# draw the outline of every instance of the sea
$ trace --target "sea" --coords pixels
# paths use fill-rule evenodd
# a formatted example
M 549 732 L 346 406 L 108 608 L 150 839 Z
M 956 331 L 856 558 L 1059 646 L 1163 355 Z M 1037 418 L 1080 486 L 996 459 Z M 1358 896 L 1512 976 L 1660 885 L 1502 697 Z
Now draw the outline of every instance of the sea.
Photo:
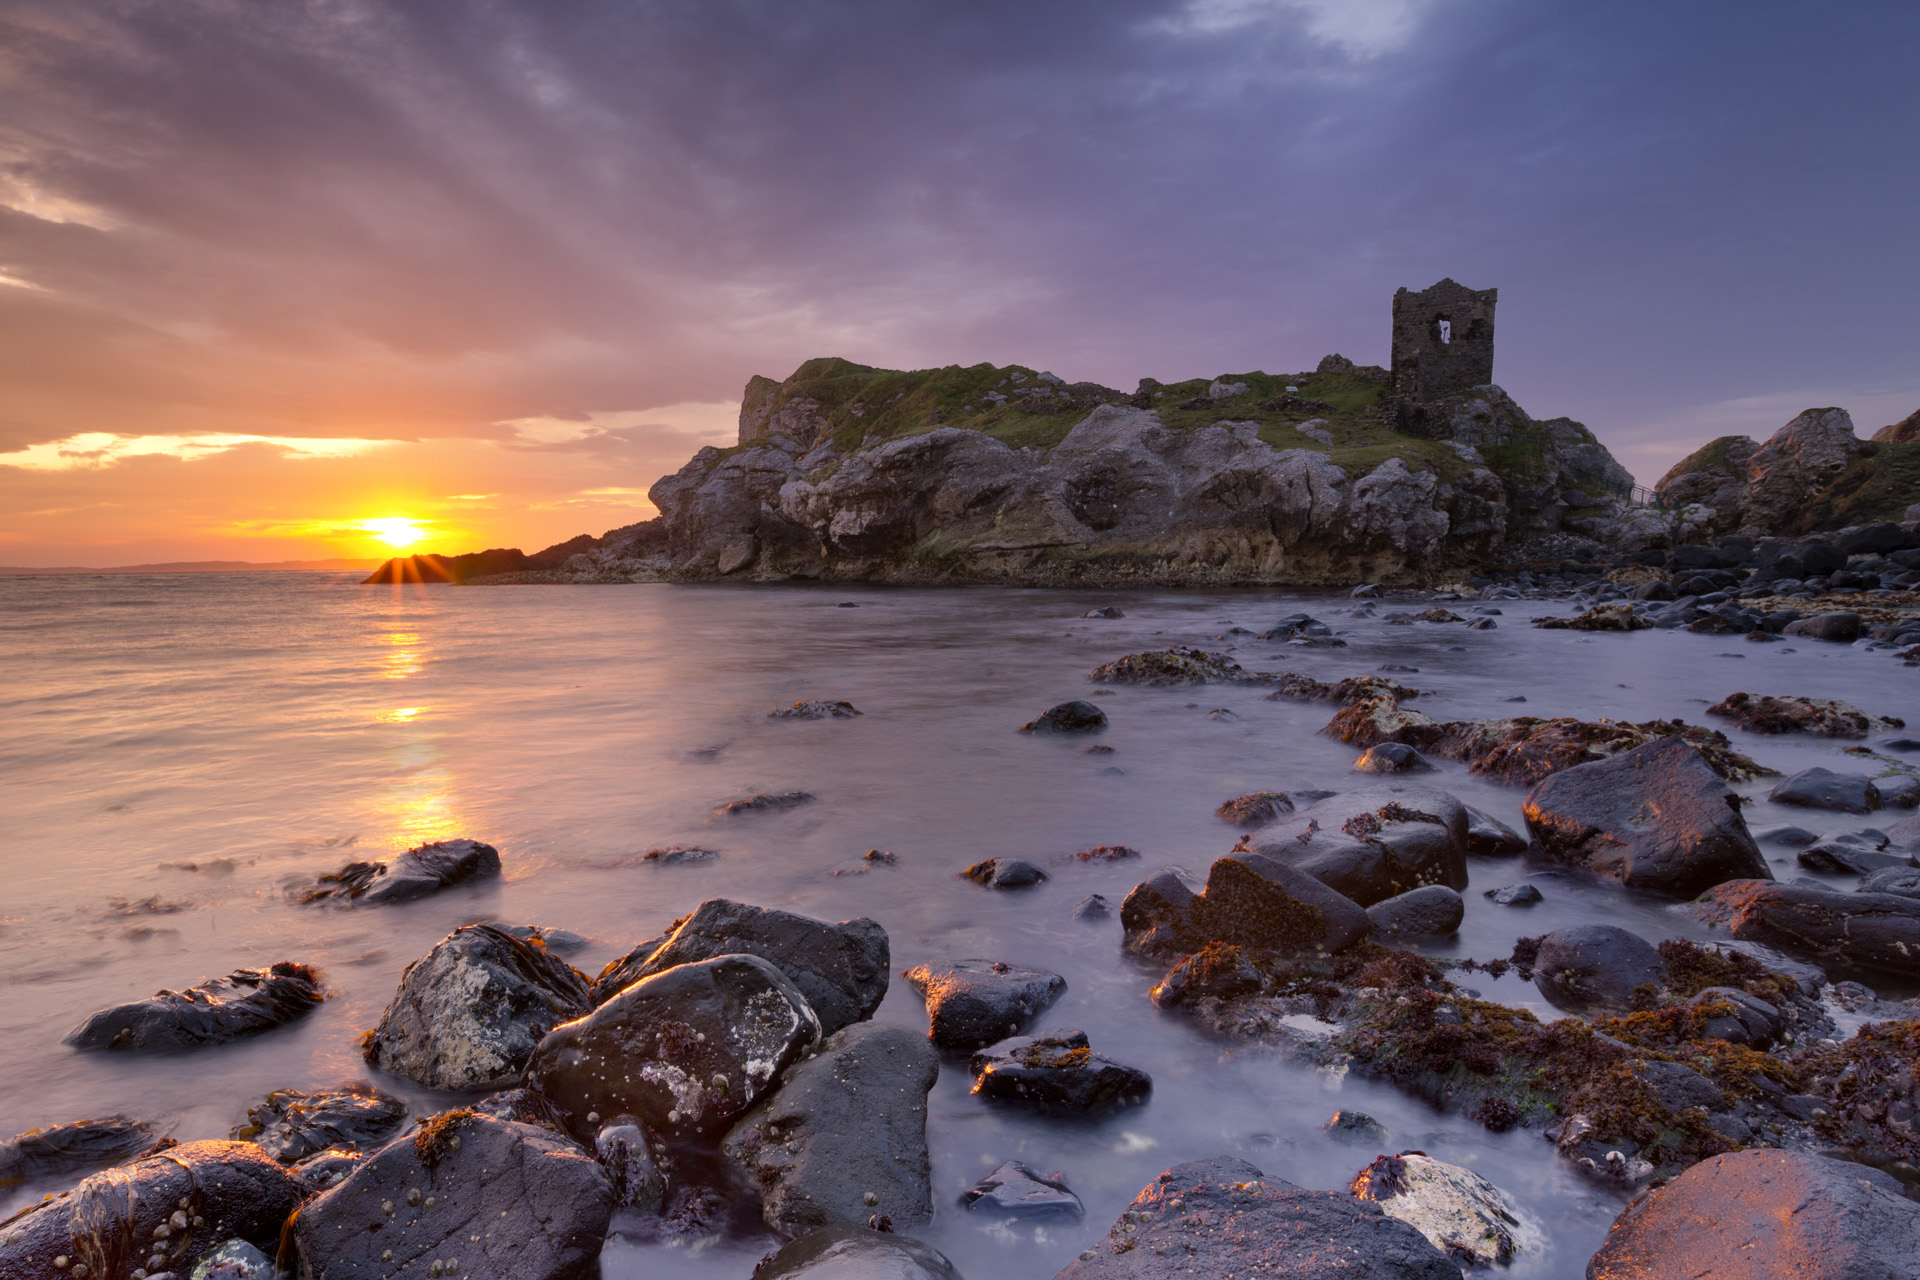
M 1039 1028 L 1086 1030 L 1096 1051 L 1152 1074 L 1148 1104 L 1091 1120 L 1041 1117 L 974 1098 L 963 1059 L 946 1059 L 928 1105 L 936 1218 L 917 1232 L 975 1280 L 1044 1280 L 1102 1236 L 1140 1188 L 1173 1163 L 1229 1154 L 1303 1187 L 1340 1190 L 1379 1152 L 1322 1133 L 1335 1110 L 1365 1111 L 1390 1131 L 1382 1150 L 1416 1150 L 1477 1170 L 1508 1192 L 1545 1241 L 1508 1270 L 1513 1278 L 1580 1277 L 1624 1198 L 1577 1175 L 1536 1130 L 1496 1134 L 1384 1085 L 1208 1037 L 1147 999 L 1158 973 L 1124 955 L 1116 908 L 1132 886 L 1162 864 L 1203 870 L 1241 835 L 1214 815 L 1221 802 L 1252 790 L 1353 789 L 1356 750 L 1322 734 L 1329 705 L 1268 700 L 1260 687 L 1106 690 L 1102 755 L 1080 738 L 1022 735 L 1018 727 L 1057 702 L 1093 695 L 1089 670 L 1128 652 L 1196 644 L 1254 669 L 1336 679 L 1396 665 L 1436 719 L 1530 715 L 1709 721 L 1705 707 L 1737 691 L 1831 697 L 1920 725 L 1920 677 L 1883 651 L 1805 641 L 1763 645 L 1681 631 L 1589 634 L 1528 626 L 1565 602 L 1502 601 L 1494 630 L 1359 617 L 1346 596 L 1260 590 L 903 589 L 850 585 L 366 586 L 353 573 L 279 573 L 0 577 L 0 1135 L 110 1112 L 157 1119 L 179 1140 L 225 1137 L 270 1090 L 370 1081 L 424 1116 L 459 1101 L 371 1071 L 358 1053 L 406 967 L 455 927 L 480 920 L 564 928 L 589 940 L 569 961 L 590 975 L 707 898 L 725 897 L 829 920 L 871 916 L 888 930 L 895 976 L 877 1019 L 924 1029 L 923 1004 L 897 972 L 923 962 L 981 957 L 1060 972 L 1069 986 Z M 316 965 L 330 996 L 309 1018 L 250 1040 L 168 1057 L 76 1052 L 60 1041 L 93 1010 L 279 959 Z M 1712 936 L 1676 906 L 1511 858 L 1474 860 L 1462 930 L 1423 949 L 1442 957 L 1504 958 L 1517 938 L 1580 922 L 1614 922 L 1650 938 Z M 390 909 L 297 906 L 288 891 L 346 864 L 461 835 L 497 846 L 502 879 Z M 617 1224 L 601 1263 L 605 1277 L 745 1277 L 773 1242 L 763 1235 L 661 1245 Z M 962 1209 L 962 1191 L 1007 1159 L 1062 1177 L 1086 1203 L 1083 1223 L 1017 1229 Z M 1778 770 L 1860 768 L 1838 742 L 1728 731 L 1739 748 Z M 1425 779 L 1520 829 L 1523 791 L 1445 763 Z M 1770 805 L 1764 782 L 1744 785 L 1749 822 L 1841 831 L 1866 819 Z M 987 857 L 1027 858 L 1051 877 L 1025 892 L 988 891 L 957 874 Z M 1299 648 L 1256 635 L 1296 611 L 1328 622 L 1346 647 Z M 755 793 L 795 790 L 818 800 L 788 812 L 716 820 L 715 807 Z M 1469 981 L 1483 996 L 1559 1017 L 1518 975 Z M 858 718 L 787 722 L 767 713 L 811 699 L 850 701 Z M 1483 893 L 1527 878 L 1545 895 L 1528 910 L 1494 905 Z M 0 1191 L 0 1215 L 71 1184 L 71 1180 Z M 664 866 L 645 854 L 680 845 L 715 851 L 707 862 Z M 1082 863 L 1076 852 L 1125 844 L 1141 859 Z M 1072 908 L 1096 893 L 1116 915 L 1082 921 Z M 1778 876 L 1798 874 L 1789 851 L 1772 850 Z

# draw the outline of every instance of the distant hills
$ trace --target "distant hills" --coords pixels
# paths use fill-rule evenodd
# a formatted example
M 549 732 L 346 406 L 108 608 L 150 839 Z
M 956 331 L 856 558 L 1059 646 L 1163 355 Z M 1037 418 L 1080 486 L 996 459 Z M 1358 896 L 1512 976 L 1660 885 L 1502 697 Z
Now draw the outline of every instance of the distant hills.
M 82 575 L 291 571 L 361 571 L 379 566 L 383 562 L 376 558 L 335 558 L 318 560 L 296 560 L 269 562 L 221 561 L 166 562 L 102 567 L 94 566 L 0 566 L 0 575 L 13 576 Z

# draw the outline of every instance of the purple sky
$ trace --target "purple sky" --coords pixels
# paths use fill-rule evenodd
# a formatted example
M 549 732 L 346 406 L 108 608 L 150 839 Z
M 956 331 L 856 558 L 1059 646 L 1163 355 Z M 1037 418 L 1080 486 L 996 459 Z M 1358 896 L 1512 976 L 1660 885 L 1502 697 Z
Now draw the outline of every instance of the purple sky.
M 414 516 L 447 534 L 533 545 L 647 514 L 633 494 L 718 434 L 748 374 L 782 375 L 813 354 L 890 366 L 1017 361 L 1111 384 L 1310 366 L 1328 351 L 1384 362 L 1391 292 L 1447 276 L 1502 291 L 1496 377 L 1530 412 L 1583 419 L 1645 483 L 1716 433 L 1767 434 L 1809 404 L 1847 406 L 1863 435 L 1920 407 L 1920 4 L 1509 0 L 1148 0 L 588 3 L 0 2 L 0 562 L 338 554 L 353 541 L 320 526 L 382 515 Z

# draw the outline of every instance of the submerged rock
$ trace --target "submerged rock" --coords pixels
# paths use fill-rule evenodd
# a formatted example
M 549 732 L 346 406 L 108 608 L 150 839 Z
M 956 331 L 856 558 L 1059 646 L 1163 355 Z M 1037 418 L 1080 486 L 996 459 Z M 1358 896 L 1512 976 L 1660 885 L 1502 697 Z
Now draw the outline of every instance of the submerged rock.
M 928 1037 L 939 1048 L 952 1051 L 971 1051 L 1025 1031 L 1068 987 L 1062 975 L 981 959 L 965 959 L 947 964 L 924 964 L 906 971 L 902 976 L 925 998 L 929 1019 Z
M 1381 743 L 1367 749 L 1353 765 L 1355 771 L 1379 774 L 1398 774 L 1432 772 L 1437 767 L 1414 748 L 1400 743 Z
M 394 1133 L 407 1112 L 404 1103 L 367 1085 L 356 1085 L 317 1094 L 283 1089 L 268 1094 L 263 1102 L 249 1109 L 247 1123 L 233 1129 L 232 1138 L 253 1141 L 280 1163 L 293 1164 L 326 1149 L 360 1150 L 376 1146 Z
M 1801 866 L 1816 872 L 1867 875 L 1887 868 L 1910 867 L 1914 865 L 1911 855 L 1889 851 L 1889 837 L 1878 829 L 1864 828 L 1859 830 L 1828 834 L 1797 852 L 1796 858 Z
M 1019 1161 L 1007 1161 L 962 1193 L 960 1203 L 975 1214 L 995 1214 L 1024 1221 L 1070 1220 L 1077 1221 L 1084 1217 L 1084 1205 L 1059 1176 L 1044 1177 Z
M 1644 985 L 1658 989 L 1667 979 L 1667 966 L 1653 945 L 1626 930 L 1610 925 L 1581 925 L 1555 931 L 1541 937 L 1534 965 L 1535 985 L 1556 1006 L 1574 1013 L 1598 1009 L 1623 1013 L 1634 1006 L 1635 991 Z
M 1470 823 L 1464 806 L 1450 794 L 1417 784 L 1381 782 L 1319 801 L 1283 824 L 1270 829 L 1255 852 L 1312 876 L 1363 907 L 1434 883 L 1458 890 L 1468 885 L 1465 837 Z
M 785 793 L 760 793 L 720 805 L 713 812 L 711 816 L 716 819 L 732 818 L 760 814 L 787 811 L 815 802 L 817 797 L 810 793 L 796 790 Z
M 1773 788 L 1767 797 L 1776 803 L 1853 813 L 1866 813 L 1881 807 L 1880 797 L 1872 779 L 1866 775 L 1838 773 L 1821 767 L 1814 767 L 1793 775 Z
M 1108 725 L 1107 717 L 1100 708 L 1083 700 L 1073 700 L 1055 706 L 1021 727 L 1020 731 L 1026 733 L 1059 734 L 1096 732 L 1104 730 Z
M 338 872 L 321 876 L 314 886 L 299 894 L 303 903 L 329 901 L 344 905 L 390 905 L 422 898 L 461 883 L 500 876 L 502 864 L 497 849 L 482 842 L 464 838 L 424 844 L 406 852 L 389 863 L 353 862 Z
M 926 1135 L 926 1099 L 939 1071 L 936 1051 L 924 1038 L 898 1026 L 862 1022 L 827 1037 L 815 1055 L 791 1069 L 778 1091 L 739 1121 L 721 1143 L 722 1154 L 760 1194 L 764 1220 L 773 1231 L 792 1236 L 825 1225 L 861 1225 L 879 1213 L 901 1227 L 919 1226 L 932 1219 L 930 1164 Z
M 1294 805 L 1290 797 L 1284 793 L 1267 791 L 1246 794 L 1223 803 L 1216 811 L 1216 816 L 1233 826 L 1255 829 L 1269 825 L 1294 812 Z
M 62 1043 L 81 1049 L 153 1052 L 193 1048 L 260 1034 L 307 1014 L 325 998 L 316 973 L 308 965 L 281 961 L 265 969 L 241 969 L 180 992 L 162 990 L 151 998 L 102 1010 L 67 1035 Z
M 149 1149 L 163 1137 L 159 1125 L 119 1114 L 32 1129 L 0 1142 L 0 1190 L 6 1190 L 31 1181 L 89 1170 L 117 1163 Z
M 593 1152 L 609 1179 L 615 1207 L 647 1214 L 659 1213 L 666 1188 L 665 1178 L 654 1150 L 654 1141 L 637 1119 L 630 1116 L 618 1116 L 602 1125 L 594 1140 Z
M 1524 1220 L 1518 1207 L 1497 1185 L 1468 1169 L 1438 1161 L 1419 1151 L 1379 1156 L 1353 1179 L 1349 1189 L 1356 1198 L 1379 1205 L 1389 1216 L 1409 1224 L 1449 1257 L 1473 1267 L 1506 1266 L 1521 1254 L 1538 1252 L 1545 1243 L 1545 1231 Z
M 1530 843 L 1527 837 L 1518 833 L 1501 821 L 1471 806 L 1466 806 L 1468 827 L 1465 839 L 1466 851 L 1471 855 L 1488 857 L 1509 856 L 1525 853 Z
M 1485 896 L 1498 905 L 1511 906 L 1531 906 L 1543 900 L 1544 895 L 1535 885 L 1524 882 L 1485 891 Z
M 1622 603 L 1594 605 L 1575 618 L 1544 617 L 1533 620 L 1533 626 L 1543 629 L 1569 629 L 1587 631 L 1634 631 L 1652 628 L 1654 624 L 1635 613 L 1630 605 Z
M 863 714 L 848 701 L 799 701 L 789 707 L 777 709 L 768 713 L 769 718 L 799 720 L 813 720 L 854 718 Z
M 590 1007 L 586 979 L 539 943 L 529 943 L 498 927 L 484 924 L 458 928 L 403 972 L 398 989 L 363 1049 L 368 1064 L 434 1089 L 502 1088 L 517 1082 L 536 1045 L 554 1027 L 584 1015 Z
M 988 859 L 970 866 L 960 873 L 961 877 L 990 888 L 1009 889 L 1031 887 L 1049 878 L 1046 872 L 1030 862 L 1014 858 L 997 857 Z
M 1049 1110 L 1084 1112 L 1144 1101 L 1153 1086 L 1146 1072 L 1114 1062 L 1092 1052 L 1084 1031 L 1064 1030 L 1041 1036 L 1012 1038 L 973 1055 L 970 1064 L 975 1080 L 972 1092 L 983 1097 L 1027 1103 Z
M 1716 886 L 1689 910 L 1699 918 L 1726 928 L 1734 939 L 1756 942 L 1829 964 L 1854 965 L 1920 976 L 1920 898 L 1882 892 L 1848 892 L 1804 882 L 1784 884 L 1758 880 L 1740 880 Z
M 395 1140 L 365 1160 L 351 1176 L 304 1207 L 293 1223 L 292 1242 L 307 1280 L 383 1280 L 396 1275 L 449 1275 L 464 1280 L 574 1280 L 593 1273 L 613 1207 L 609 1178 L 596 1161 L 569 1140 L 550 1131 L 457 1110 L 434 1117 L 413 1134 Z
M 962 1280 L 945 1255 L 915 1239 L 862 1227 L 832 1226 L 816 1229 L 783 1246 L 753 1271 L 753 1280 Z
M 1840 738 L 1864 738 L 1874 733 L 1901 726 L 1904 722 L 1878 719 L 1843 701 L 1787 696 L 1757 696 L 1739 691 L 1707 709 L 1707 714 L 1729 718 L 1744 729 L 1765 734 L 1806 733 L 1817 737 Z
M 1176 647 L 1166 650 L 1130 654 L 1097 667 L 1087 676 L 1091 682 L 1151 687 L 1178 687 L 1220 682 L 1247 682 L 1256 679 L 1230 659 L 1197 648 Z

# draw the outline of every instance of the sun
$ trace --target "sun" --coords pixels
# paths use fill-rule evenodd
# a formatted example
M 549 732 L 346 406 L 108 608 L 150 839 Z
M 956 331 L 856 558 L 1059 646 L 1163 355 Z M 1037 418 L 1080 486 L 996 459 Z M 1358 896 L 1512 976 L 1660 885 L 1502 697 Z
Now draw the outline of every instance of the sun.
M 427 535 L 414 521 L 404 518 L 384 518 L 365 521 L 357 526 L 360 530 L 371 533 L 379 540 L 396 549 L 404 549 L 419 541 Z

